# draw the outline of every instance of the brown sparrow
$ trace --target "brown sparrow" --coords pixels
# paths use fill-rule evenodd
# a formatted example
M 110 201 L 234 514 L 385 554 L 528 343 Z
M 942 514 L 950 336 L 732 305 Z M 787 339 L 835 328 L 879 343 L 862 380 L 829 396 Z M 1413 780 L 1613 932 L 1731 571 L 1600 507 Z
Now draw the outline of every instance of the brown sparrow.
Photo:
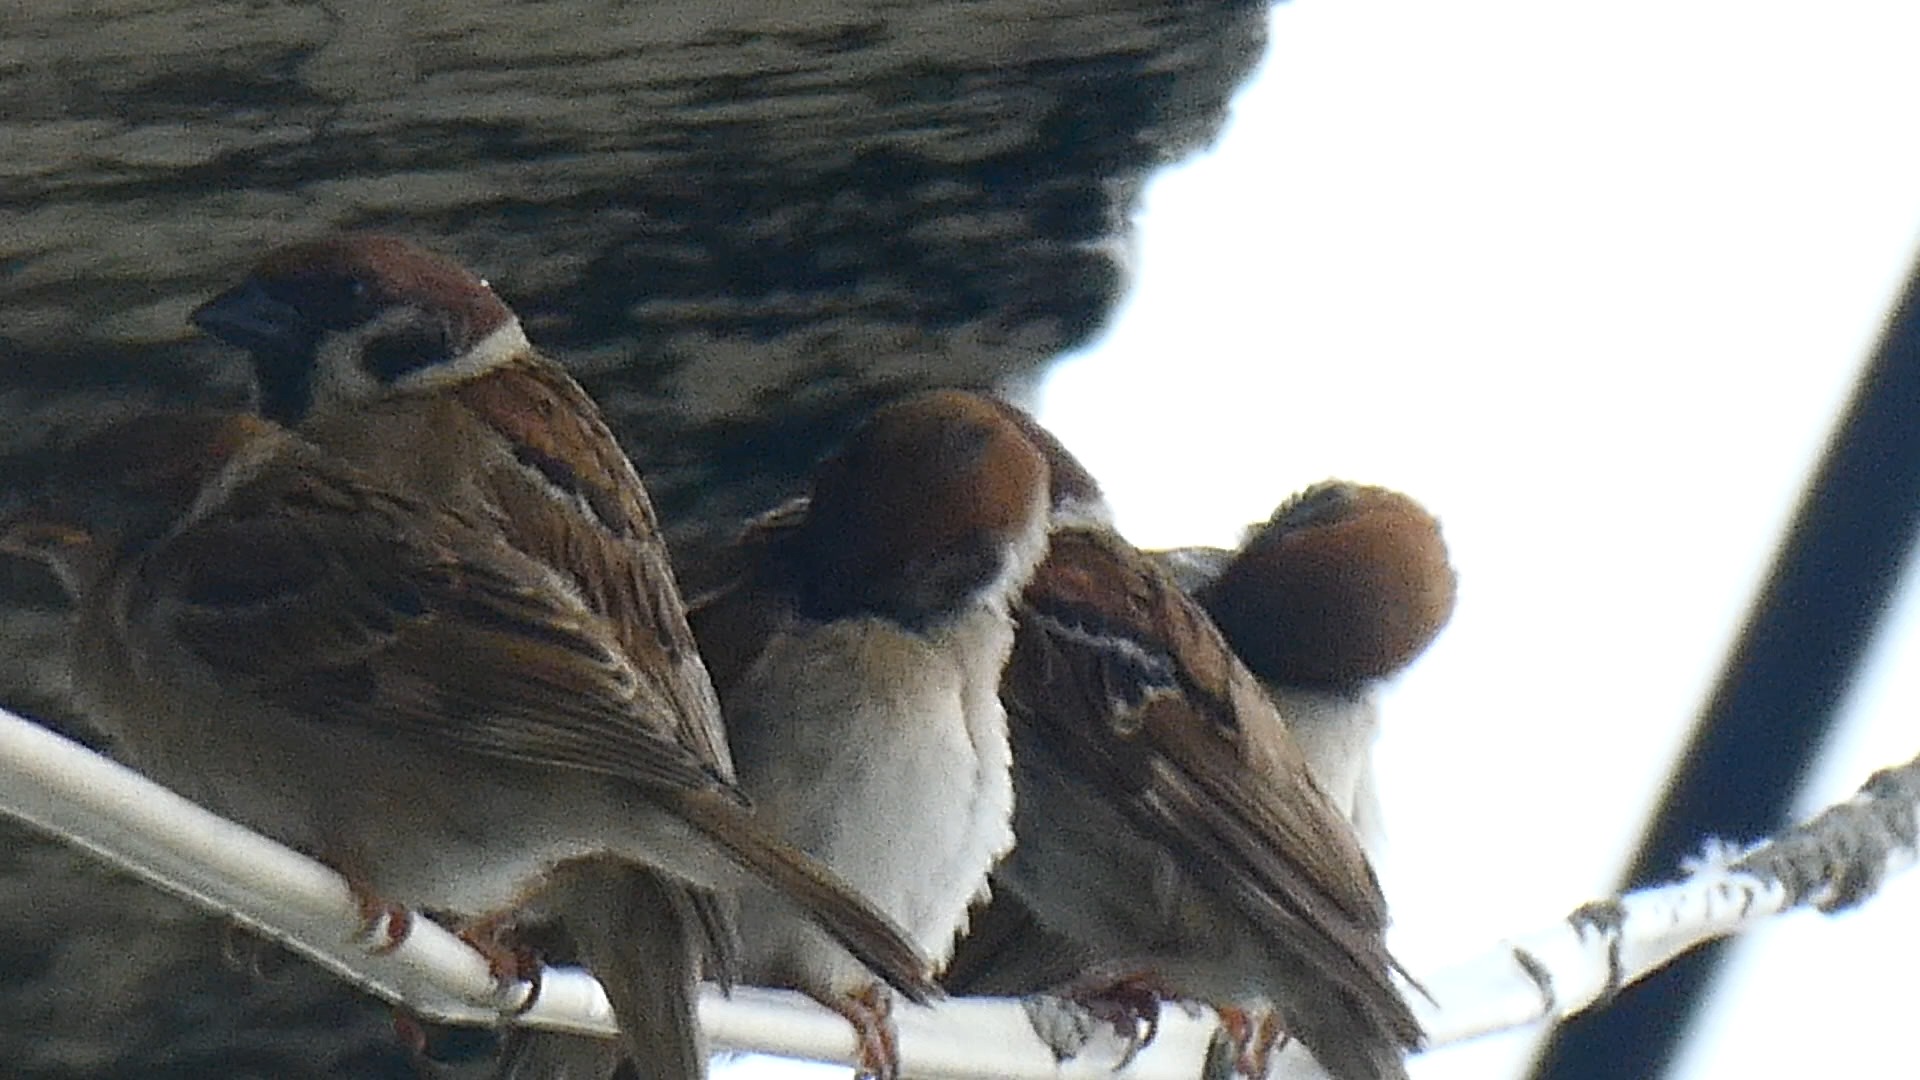
M 1371 758 L 1378 725 L 1373 686 L 1408 666 L 1431 643 L 1452 615 L 1457 583 L 1437 521 L 1411 498 L 1384 488 L 1326 480 L 1284 502 L 1266 522 L 1251 527 L 1237 552 L 1198 547 L 1154 553 L 1206 610 L 1236 653 L 1262 682 L 1303 751 L 1316 782 L 1355 827 L 1375 858 L 1384 838 Z
M 1050 456 L 1053 512 L 1049 552 L 1014 610 L 1019 631 L 1002 686 L 1014 748 L 1016 847 L 994 872 L 995 905 L 1009 899 L 1026 910 L 996 917 L 1001 955 L 968 958 L 968 992 L 1026 992 L 1046 984 L 1009 982 L 999 965 L 1021 976 L 1047 975 L 1046 964 L 1077 963 L 1079 987 L 1152 997 L 1162 992 L 1213 1003 L 1241 1044 L 1243 1068 L 1263 1070 L 1277 1022 L 1339 1080 L 1404 1078 L 1403 1054 L 1421 1040 L 1421 1029 L 1390 978 L 1395 966 L 1384 945 L 1387 905 L 1352 829 L 1312 781 L 1301 750 L 1273 706 L 1198 605 L 1155 563 L 1117 536 L 1093 478 L 1060 444 L 1023 416 L 1031 440 Z M 1248 1004 L 1268 1014 L 1256 1033 Z M 1037 938 L 1017 928 L 1029 918 L 1043 933 Z
M 350 234 L 276 249 L 259 262 L 244 282 L 195 309 L 193 321 L 212 336 L 248 351 L 256 374 L 260 412 L 392 486 L 493 519 L 512 544 L 572 582 L 588 605 L 608 619 L 679 738 L 724 777 L 733 773 L 717 703 L 689 631 L 664 540 L 645 488 L 593 401 L 562 367 L 533 348 L 514 314 L 484 281 L 456 263 L 396 237 Z
M 557 572 L 609 623 L 642 680 L 644 694 L 684 748 L 729 782 L 734 776 L 717 702 L 689 631 L 662 535 L 643 484 L 590 398 L 564 370 L 532 347 L 512 312 L 481 279 L 451 261 L 394 237 L 358 233 L 283 248 L 268 254 L 242 283 L 199 308 L 192 318 L 210 334 L 249 350 L 256 372 L 261 411 L 401 490 L 494 519 L 513 546 Z M 648 910 L 627 913 L 640 940 L 622 954 L 655 953 L 647 975 L 626 980 L 634 997 L 621 1016 L 651 1025 L 655 1047 L 679 1046 L 678 1061 L 656 1052 L 660 1075 L 686 1075 L 699 1050 L 693 993 L 700 958 L 723 983 L 733 979 L 736 946 L 731 918 L 716 896 L 663 878 L 632 884 L 632 894 L 656 898 Z
M 638 666 L 608 620 L 585 602 L 574 582 L 504 539 L 496 521 L 399 492 L 270 422 L 245 415 L 152 416 L 114 426 L 73 446 L 37 507 L 8 522 L 0 546 L 47 560 L 77 600 L 72 663 L 76 699 L 138 767 L 190 798 L 333 865 L 367 898 L 483 919 L 538 900 L 560 914 L 607 988 L 638 1066 L 652 1075 L 702 1073 L 705 1059 L 646 1039 L 652 1019 L 632 1011 L 666 994 L 648 985 L 657 961 L 677 979 L 697 964 L 627 940 L 674 900 L 634 890 L 659 879 L 701 890 L 738 887 L 746 866 L 822 921 L 878 969 L 919 992 L 924 961 L 880 914 L 754 819 L 727 778 L 681 736 L 681 719 L 661 704 L 658 675 Z
M 692 624 L 714 667 L 744 787 L 762 818 L 776 824 L 785 840 L 819 858 L 906 928 L 914 943 L 940 963 L 947 957 L 994 863 L 1013 844 L 1010 754 L 998 686 L 1014 634 L 1009 608 L 1046 549 L 1047 463 L 995 404 L 970 393 L 944 391 L 910 397 L 877 411 L 817 470 L 808 496 L 754 523 L 743 540 L 745 570 L 734 583 L 693 607 Z M 833 942 L 753 889 L 740 898 L 746 976 L 755 984 L 799 989 L 849 1018 L 859 1035 L 864 1073 L 892 1077 L 898 1066 L 885 989 Z

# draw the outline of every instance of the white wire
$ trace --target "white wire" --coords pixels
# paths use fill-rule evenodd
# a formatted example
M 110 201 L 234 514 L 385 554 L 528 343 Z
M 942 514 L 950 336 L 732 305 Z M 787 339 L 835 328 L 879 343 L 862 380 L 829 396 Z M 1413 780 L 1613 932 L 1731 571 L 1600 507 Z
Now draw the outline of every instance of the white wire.
M 117 865 L 277 939 L 373 994 L 437 1022 L 485 1025 L 508 1023 L 605 1036 L 614 1032 L 610 1008 L 596 981 L 579 969 L 548 969 L 533 1005 L 516 1016 L 529 987 L 498 985 L 481 956 L 441 927 L 420 918 L 397 949 L 375 952 L 362 932 L 363 918 L 343 879 L 324 866 L 204 809 L 43 727 L 0 710 L 0 810 L 74 843 Z M 1776 840 L 1739 853 L 1712 855 L 1682 881 L 1585 906 L 1562 924 L 1503 943 L 1472 961 L 1421 978 L 1431 999 L 1409 995 L 1434 1047 L 1580 1012 L 1700 942 L 1732 933 L 1792 906 L 1833 903 L 1839 880 L 1855 883 L 1848 900 L 1864 899 L 1884 876 L 1912 865 L 1920 819 L 1919 759 L 1879 775 L 1860 795 Z M 1214 1017 L 1203 1009 L 1164 1008 L 1159 1035 L 1123 1072 L 1113 1072 L 1123 1049 L 1117 1037 L 1097 1034 L 1081 1055 L 1059 1064 L 1034 1032 L 1021 1003 L 1004 999 L 954 999 L 930 1008 L 904 1006 L 897 1011 L 903 1068 L 911 1076 L 963 1078 L 1082 1077 L 1121 1080 L 1192 1080 L 1215 1051 L 1213 1074 L 1220 1064 Z M 852 1064 L 856 1045 L 843 1019 L 797 994 L 744 988 L 727 997 L 709 988 L 700 1001 L 700 1017 L 715 1048 Z M 1303 1080 L 1324 1075 L 1296 1045 L 1277 1055 L 1275 1077 Z

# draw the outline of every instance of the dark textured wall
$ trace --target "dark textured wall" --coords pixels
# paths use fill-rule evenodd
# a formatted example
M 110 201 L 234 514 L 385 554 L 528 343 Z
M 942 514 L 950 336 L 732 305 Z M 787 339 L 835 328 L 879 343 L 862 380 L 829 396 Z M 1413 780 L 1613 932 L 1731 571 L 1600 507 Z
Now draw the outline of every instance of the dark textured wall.
M 545 1 L 31 0 L 0 7 L 0 471 L 27 467 L 52 429 L 75 417 L 159 403 L 245 400 L 238 359 L 189 336 L 185 313 L 269 244 L 342 226 L 398 230 L 479 268 L 607 407 L 687 553 L 774 500 L 871 403 L 916 387 L 1017 382 L 1095 331 L 1117 300 L 1128 215 L 1147 175 L 1211 140 L 1265 41 L 1265 5 L 1225 0 L 864 0 Z M 221 961 L 221 929 L 202 914 L 6 824 L 0 831 L 0 1073 L 20 1077 L 406 1075 L 382 1011 L 296 963 L 261 981 Z M 0 703 L 59 718 L 59 599 L 35 568 L 0 564 Z

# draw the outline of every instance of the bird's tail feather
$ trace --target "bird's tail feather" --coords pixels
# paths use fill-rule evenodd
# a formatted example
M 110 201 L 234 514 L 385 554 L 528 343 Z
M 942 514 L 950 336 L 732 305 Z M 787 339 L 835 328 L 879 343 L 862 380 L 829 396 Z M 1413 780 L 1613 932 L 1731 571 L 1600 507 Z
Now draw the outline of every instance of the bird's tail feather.
M 733 924 L 716 896 L 639 866 L 607 860 L 592 860 L 564 867 L 553 906 L 610 999 L 635 1080 L 700 1080 L 706 1076 L 707 1047 L 697 1019 L 697 993 L 704 960 L 736 955 Z
M 779 895 L 818 925 L 861 962 L 908 999 L 921 1004 L 939 995 L 929 960 L 888 917 L 824 865 L 804 853 L 779 843 L 753 818 L 750 810 L 708 792 L 690 793 L 681 808 L 683 815 L 744 867 L 758 875 Z

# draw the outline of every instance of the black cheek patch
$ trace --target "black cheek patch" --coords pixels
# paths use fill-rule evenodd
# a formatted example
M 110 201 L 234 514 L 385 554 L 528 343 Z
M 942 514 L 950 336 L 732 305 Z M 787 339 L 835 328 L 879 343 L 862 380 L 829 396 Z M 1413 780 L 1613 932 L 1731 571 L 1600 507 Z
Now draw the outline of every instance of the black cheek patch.
M 360 361 L 361 367 L 382 384 L 390 384 L 415 371 L 453 359 L 450 339 L 442 330 L 425 327 L 409 327 L 394 330 L 369 339 L 363 345 Z
M 937 555 L 924 558 L 909 565 L 892 601 L 894 617 L 909 627 L 922 630 L 969 604 L 1003 572 L 1005 561 L 1004 546 L 991 536 L 979 534 L 965 538 Z
M 828 569 L 806 580 L 800 599 L 801 613 L 810 618 L 824 620 L 864 614 L 881 615 L 914 632 L 927 632 L 974 600 L 1004 569 L 1005 555 L 1002 543 L 991 535 L 979 534 L 957 541 L 943 550 L 884 571 L 871 572 L 827 562 Z
M 301 349 L 283 351 L 277 350 L 256 350 L 252 354 L 259 399 L 259 410 L 266 418 L 282 424 L 295 425 L 305 418 L 312 406 L 313 387 L 312 383 L 313 367 L 312 351 L 316 344 L 310 341 Z

